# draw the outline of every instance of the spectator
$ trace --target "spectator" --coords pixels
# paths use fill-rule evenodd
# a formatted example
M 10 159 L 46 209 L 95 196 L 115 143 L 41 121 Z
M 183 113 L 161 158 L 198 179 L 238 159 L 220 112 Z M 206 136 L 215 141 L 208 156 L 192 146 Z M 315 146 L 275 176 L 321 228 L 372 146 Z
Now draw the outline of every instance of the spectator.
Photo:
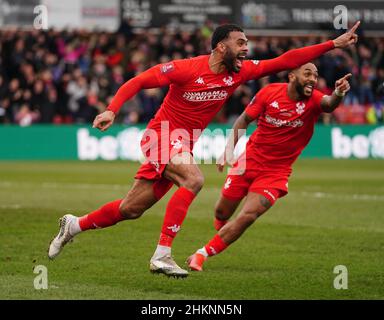
M 177 30 L 172 33 L 166 26 L 156 33 L 151 30 L 145 30 L 140 33 L 134 33 L 130 20 L 124 20 L 116 33 L 94 32 L 79 30 L 70 31 L 8 30 L 0 30 L 0 122 L 5 123 L 21 123 L 20 118 L 31 119 L 22 123 L 50 123 L 92 122 L 94 113 L 103 111 L 118 88 L 137 73 L 159 63 L 210 53 L 210 35 L 214 27 L 211 21 L 191 32 L 184 30 Z M 359 43 L 347 51 L 333 50 L 316 60 L 320 73 L 319 89 L 328 93 L 335 81 L 348 72 L 352 72 L 351 88 L 337 117 L 320 120 L 328 123 L 336 121 L 359 122 L 364 118 L 366 122 L 383 121 L 384 94 L 378 94 L 378 88 L 384 81 L 384 38 L 367 38 L 361 33 Z M 315 36 L 261 36 L 254 38 L 250 37 L 249 59 L 269 59 L 277 56 L 290 49 L 321 42 L 326 39 Z M 123 123 L 148 122 L 157 110 L 168 88 L 164 87 L 159 90 L 147 90 L 127 104 L 124 115 L 118 119 Z M 230 122 L 242 111 L 250 96 L 268 83 L 285 81 L 286 71 L 275 75 L 251 82 L 241 87 L 228 102 L 215 120 L 221 122 Z M 358 114 L 358 120 L 353 120 L 353 114 Z
M 80 112 L 80 107 L 83 106 L 83 102 L 86 97 L 88 91 L 88 87 L 86 78 L 82 75 L 75 75 L 75 78 L 71 80 L 68 84 L 68 86 L 66 91 L 69 96 L 68 106 L 69 108 L 70 113 L 73 119 L 76 119 Z
M 118 34 L 122 34 L 125 38 L 127 41 L 131 40 L 134 35 L 133 33 L 132 26 L 132 19 L 130 18 L 126 18 L 122 19 L 121 23 L 117 31 Z
M 224 108 L 224 122 L 227 122 L 232 125 L 239 115 L 243 112 L 245 108 L 249 103 L 252 97 L 252 92 L 249 87 L 245 85 L 241 85 L 234 93 L 229 99 Z
M 29 104 L 23 104 L 17 112 L 15 116 L 15 122 L 21 126 L 28 126 L 35 122 L 39 119 L 39 115 L 38 111 L 32 111 L 28 105 Z
M 142 113 L 140 118 L 140 122 L 146 123 L 150 121 L 154 116 L 158 109 L 162 101 L 163 96 L 162 91 L 158 88 L 151 88 L 153 89 L 149 89 L 141 91 L 139 95 L 140 103 L 142 107 Z
M 47 94 L 46 98 L 43 100 L 39 108 L 40 119 L 40 123 L 50 123 L 54 122 L 54 118 L 57 112 L 56 110 L 57 108 L 57 92 L 55 88 L 49 88 Z

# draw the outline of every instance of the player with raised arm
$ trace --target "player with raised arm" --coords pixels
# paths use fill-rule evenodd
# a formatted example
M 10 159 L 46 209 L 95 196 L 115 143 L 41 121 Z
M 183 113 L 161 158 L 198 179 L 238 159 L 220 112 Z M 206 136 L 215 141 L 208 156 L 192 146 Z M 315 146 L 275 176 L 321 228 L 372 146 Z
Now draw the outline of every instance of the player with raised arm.
M 106 204 L 95 211 L 81 217 L 76 217 L 69 214 L 61 217 L 59 232 L 51 242 L 48 251 L 49 258 L 53 259 L 60 253 L 64 245 L 80 232 L 91 229 L 109 227 L 123 220 L 139 218 L 144 212 L 162 198 L 174 184 L 178 187 L 167 205 L 158 245 L 150 261 L 150 271 L 158 273 L 163 273 L 169 276 L 184 277 L 188 275 L 188 271 L 179 267 L 171 256 L 172 242 L 180 228 L 190 205 L 202 187 L 204 178 L 193 158 L 192 149 L 199 135 L 196 131 L 203 130 L 222 107 L 227 99 L 241 83 L 283 70 L 295 68 L 313 59 L 334 48 L 343 48 L 355 43 L 358 37 L 354 32 L 358 26 L 358 22 L 351 30 L 335 39 L 319 44 L 289 51 L 274 59 L 260 61 L 245 60 L 248 50 L 248 40 L 240 27 L 232 24 L 221 25 L 214 31 L 211 42 L 212 48 L 211 54 L 188 59 L 177 60 L 154 66 L 128 81 L 118 90 L 107 110 L 96 117 L 92 126 L 105 132 L 112 124 L 116 114 L 123 104 L 142 89 L 169 86 L 169 90 L 160 108 L 148 125 L 141 142 L 143 152 L 147 160 L 136 173 L 134 184 L 125 197 Z
M 270 208 L 278 198 L 285 196 L 288 192 L 288 179 L 292 171 L 292 166 L 294 162 L 308 143 L 313 135 L 315 123 L 322 112 L 330 113 L 338 107 L 345 94 L 350 88 L 348 81 L 350 73 L 336 81 L 332 95 L 328 96 L 315 89 L 318 77 L 317 67 L 312 63 L 307 63 L 289 73 L 289 83 L 276 83 L 268 85 L 260 90 L 236 121 L 229 139 L 232 143 L 227 143 L 226 150 L 218 162 L 218 168 L 221 172 L 226 164 L 233 164 L 233 151 L 241 133 L 257 118 L 257 128 L 251 136 L 246 146 L 246 151 L 242 153 L 229 172 L 220 197 L 216 205 L 214 226 L 218 232 L 207 244 L 187 259 L 190 270 L 201 271 L 204 263 L 208 257 L 218 254 L 239 238 L 242 234 L 253 222 Z M 244 197 L 246 197 L 245 203 L 235 219 L 228 221 Z

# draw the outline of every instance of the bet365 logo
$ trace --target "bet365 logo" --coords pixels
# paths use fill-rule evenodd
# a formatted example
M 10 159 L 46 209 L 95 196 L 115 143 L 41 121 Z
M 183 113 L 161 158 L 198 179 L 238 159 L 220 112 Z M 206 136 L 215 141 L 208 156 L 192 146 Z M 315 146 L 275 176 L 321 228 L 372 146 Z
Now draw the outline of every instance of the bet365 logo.
M 382 159 L 384 158 L 384 127 L 379 127 L 366 134 L 358 134 L 348 135 L 343 132 L 341 128 L 334 128 L 331 130 L 332 148 L 332 153 L 335 158 L 347 158 L 354 157 L 360 159 L 368 158 L 370 157 Z

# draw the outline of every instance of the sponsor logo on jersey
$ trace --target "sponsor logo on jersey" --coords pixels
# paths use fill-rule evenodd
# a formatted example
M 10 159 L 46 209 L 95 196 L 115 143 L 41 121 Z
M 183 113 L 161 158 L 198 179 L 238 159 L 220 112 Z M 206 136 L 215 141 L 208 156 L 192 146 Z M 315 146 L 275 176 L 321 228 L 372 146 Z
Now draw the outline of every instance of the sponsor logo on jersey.
M 228 86 L 232 86 L 234 83 L 232 76 L 228 76 L 228 77 L 223 78 L 223 82 Z
M 298 119 L 291 121 L 274 118 L 268 115 L 266 115 L 265 118 L 267 123 L 269 123 L 275 126 L 276 127 L 288 126 L 289 127 L 300 127 L 304 124 L 302 120 Z
M 303 113 L 305 108 L 305 103 L 303 102 L 300 102 L 296 103 L 296 111 L 298 115 L 299 113 L 299 115 Z
M 224 90 L 216 90 L 218 91 L 213 91 L 193 92 L 186 92 L 183 94 L 183 98 L 189 101 L 209 101 L 220 100 L 224 100 L 228 97 L 228 92 Z
M 177 233 L 180 229 L 181 227 L 179 225 L 175 224 L 175 225 L 167 227 L 168 230 L 169 228 L 172 232 Z
M 276 109 L 279 109 L 279 105 L 277 101 L 272 101 L 274 102 L 270 103 L 270 107 L 271 106 Z
M 164 64 L 161 66 L 161 73 L 165 74 L 166 73 L 170 72 L 174 70 L 174 64 L 171 62 Z
M 196 79 L 195 83 L 201 84 L 205 84 L 205 83 L 202 77 L 198 77 L 200 78 Z

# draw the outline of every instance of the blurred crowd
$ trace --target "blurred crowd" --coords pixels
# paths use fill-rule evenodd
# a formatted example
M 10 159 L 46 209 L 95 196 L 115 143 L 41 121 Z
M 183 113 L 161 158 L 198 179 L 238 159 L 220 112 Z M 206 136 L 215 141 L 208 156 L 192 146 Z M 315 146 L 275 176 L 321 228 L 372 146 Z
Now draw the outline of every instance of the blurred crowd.
M 63 124 L 92 122 L 96 114 L 105 110 L 117 89 L 125 82 L 137 74 L 154 65 L 176 59 L 191 57 L 210 53 L 210 38 L 213 28 L 212 24 L 207 24 L 193 32 L 171 32 L 165 29 L 156 32 L 148 30 L 137 33 L 133 32 L 128 23 L 124 22 L 116 33 L 97 31 L 92 32 L 83 30 L 63 31 L 50 30 L 46 31 L 12 29 L 0 31 L 0 123 L 14 123 L 25 126 L 34 123 L 48 123 Z M 353 74 L 350 91 L 345 99 L 344 104 L 331 115 L 327 115 L 319 120 L 325 123 L 383 123 L 384 93 L 380 91 L 380 86 L 384 81 L 384 38 L 367 38 L 360 36 L 358 45 L 347 50 L 333 50 L 316 60 L 320 76 L 317 88 L 325 93 L 332 93 L 335 81 L 349 72 Z M 125 103 L 116 119 L 117 123 L 131 124 L 148 122 L 154 115 L 159 107 L 168 88 L 156 88 L 142 91 L 129 101 Z M 291 49 L 326 41 L 326 38 L 315 36 L 285 37 L 266 37 L 250 37 L 250 46 L 249 59 L 267 59 L 275 57 Z M 215 122 L 232 123 L 243 110 L 257 90 L 271 82 L 287 81 L 287 71 L 240 86 L 216 118 Z

